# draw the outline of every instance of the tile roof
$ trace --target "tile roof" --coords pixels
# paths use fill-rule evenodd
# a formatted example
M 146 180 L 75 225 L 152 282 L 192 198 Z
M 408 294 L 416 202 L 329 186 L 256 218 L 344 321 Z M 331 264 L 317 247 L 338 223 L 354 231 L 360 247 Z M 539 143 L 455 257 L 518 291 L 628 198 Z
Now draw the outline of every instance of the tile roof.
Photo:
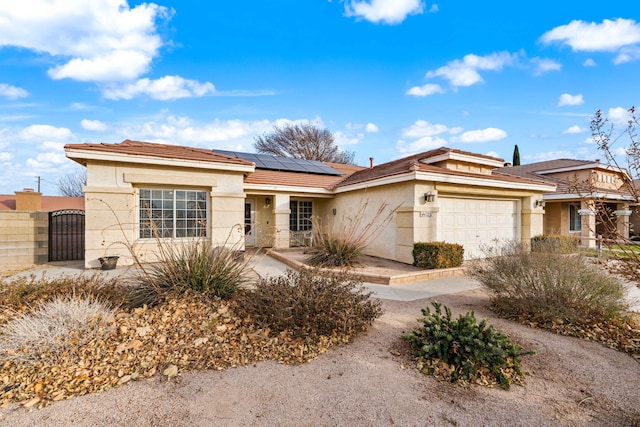
M 257 169 L 245 178 L 245 184 L 281 185 L 286 186 L 308 187 L 323 188 L 328 190 L 333 188 L 346 177 L 359 170 L 366 169 L 360 166 L 323 162 L 342 173 L 341 175 L 325 175 L 306 173 L 280 171 L 261 169 Z
M 177 159 L 190 160 L 251 166 L 253 163 L 245 160 L 216 153 L 208 149 L 204 149 L 180 146 L 128 140 L 118 143 L 95 143 L 69 144 L 65 145 L 64 149 L 73 149 L 122 154 L 137 156 L 144 156 Z M 85 164 L 83 159 L 77 159 L 81 163 Z
M 67 209 L 77 209 L 84 210 L 85 206 L 85 202 L 84 197 L 47 196 L 42 196 L 41 201 L 42 211 L 51 211 Z M 16 210 L 16 194 L 12 195 L 0 195 L 0 210 Z
M 543 171 L 591 165 L 597 163 L 596 161 L 591 161 L 571 159 L 556 159 L 552 160 L 539 162 L 522 165 L 505 167 L 500 169 L 499 170 L 507 174 L 521 176 L 537 177 L 539 179 L 545 179 L 544 175 L 537 173 Z
M 494 157 L 472 153 L 460 150 L 441 147 L 436 149 L 406 157 L 369 168 L 358 171 L 349 176 L 336 186 L 339 187 L 366 182 L 381 178 L 404 174 L 414 171 L 431 172 L 446 175 L 477 177 L 485 179 L 501 181 L 541 184 L 544 182 L 539 178 L 519 177 L 497 173 L 489 175 L 453 170 L 429 164 L 421 163 L 422 160 L 452 152 L 459 154 L 488 159 L 501 161 L 503 160 Z
M 495 170 L 497 172 L 510 175 L 535 179 L 542 180 L 549 183 L 556 184 L 556 189 L 555 194 L 573 194 L 577 192 L 571 188 L 571 184 L 568 180 L 555 178 L 553 175 L 545 174 L 541 172 L 552 170 L 593 165 L 599 164 L 599 161 L 594 161 L 571 159 L 556 159 L 552 160 L 539 162 L 523 165 L 500 168 Z M 631 192 L 626 189 L 614 190 L 607 188 L 606 193 L 612 195 L 618 194 L 621 195 L 629 195 Z

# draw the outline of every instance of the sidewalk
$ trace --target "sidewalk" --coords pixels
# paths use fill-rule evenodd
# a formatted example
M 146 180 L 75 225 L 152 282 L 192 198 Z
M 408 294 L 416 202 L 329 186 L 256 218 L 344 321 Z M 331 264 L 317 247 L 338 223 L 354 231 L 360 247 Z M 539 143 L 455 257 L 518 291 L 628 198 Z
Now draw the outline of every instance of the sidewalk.
M 466 276 L 459 275 L 452 277 L 442 277 L 425 280 L 418 280 L 413 282 L 388 285 L 366 282 L 362 284 L 377 298 L 398 301 L 411 301 L 428 298 L 440 295 L 460 292 L 480 287 L 478 282 Z M 44 275 L 52 277 L 100 274 L 107 278 L 115 278 L 123 275 L 132 274 L 134 267 L 121 267 L 111 270 L 84 269 L 83 262 L 53 264 L 37 267 L 14 275 L 11 277 L 27 277 L 31 275 L 38 277 Z M 282 275 L 289 267 L 285 264 L 264 253 L 259 253 L 252 256 L 250 264 L 256 273 L 263 277 Z M 628 296 L 631 303 L 631 310 L 640 312 L 640 289 L 636 286 L 630 286 Z
M 438 278 L 407 283 L 388 285 L 364 282 L 363 284 L 376 298 L 399 301 L 410 301 L 427 298 L 439 295 L 458 292 L 479 287 L 479 283 L 464 276 Z M 97 274 L 109 279 L 132 274 L 135 267 L 119 267 L 113 270 L 83 269 L 84 262 L 77 262 L 53 264 L 40 266 L 18 273 L 11 277 L 15 278 L 32 276 L 39 277 L 44 276 L 55 277 L 85 275 L 89 276 Z M 291 268 L 285 264 L 264 253 L 257 253 L 251 257 L 249 264 L 257 274 L 263 277 L 273 277 L 282 275 L 286 270 Z

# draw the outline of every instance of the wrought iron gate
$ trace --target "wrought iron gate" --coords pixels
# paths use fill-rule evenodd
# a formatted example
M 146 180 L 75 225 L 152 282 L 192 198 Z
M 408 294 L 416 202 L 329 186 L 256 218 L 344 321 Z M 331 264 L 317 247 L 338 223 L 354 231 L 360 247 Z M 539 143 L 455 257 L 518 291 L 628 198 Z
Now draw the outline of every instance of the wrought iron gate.
M 82 210 L 61 210 L 49 212 L 49 261 L 84 260 L 85 231 L 85 212 Z

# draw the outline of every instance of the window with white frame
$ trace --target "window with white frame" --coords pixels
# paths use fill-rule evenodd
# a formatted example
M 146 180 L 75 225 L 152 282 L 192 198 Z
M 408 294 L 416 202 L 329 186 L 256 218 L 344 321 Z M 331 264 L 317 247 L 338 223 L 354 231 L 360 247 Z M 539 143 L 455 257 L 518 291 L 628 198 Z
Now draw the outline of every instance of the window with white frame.
M 207 237 L 207 191 L 164 189 L 139 189 L 139 238 L 156 238 Z
M 581 231 L 581 218 L 579 212 L 580 206 L 576 204 L 570 204 L 569 207 L 569 231 L 573 232 L 577 232 Z
M 312 201 L 306 201 L 290 200 L 290 231 L 307 231 L 312 229 L 312 224 L 311 220 L 312 212 Z

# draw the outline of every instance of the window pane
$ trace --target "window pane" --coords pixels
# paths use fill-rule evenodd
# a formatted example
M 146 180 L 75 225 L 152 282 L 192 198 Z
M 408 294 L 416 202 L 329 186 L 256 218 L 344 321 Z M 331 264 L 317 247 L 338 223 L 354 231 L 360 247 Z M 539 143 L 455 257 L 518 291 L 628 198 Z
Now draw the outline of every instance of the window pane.
M 140 189 L 139 212 L 139 238 L 152 238 L 156 236 L 164 238 L 196 236 L 206 237 L 207 211 L 207 193 L 203 191 L 159 189 Z M 191 219 L 186 222 L 186 218 Z

